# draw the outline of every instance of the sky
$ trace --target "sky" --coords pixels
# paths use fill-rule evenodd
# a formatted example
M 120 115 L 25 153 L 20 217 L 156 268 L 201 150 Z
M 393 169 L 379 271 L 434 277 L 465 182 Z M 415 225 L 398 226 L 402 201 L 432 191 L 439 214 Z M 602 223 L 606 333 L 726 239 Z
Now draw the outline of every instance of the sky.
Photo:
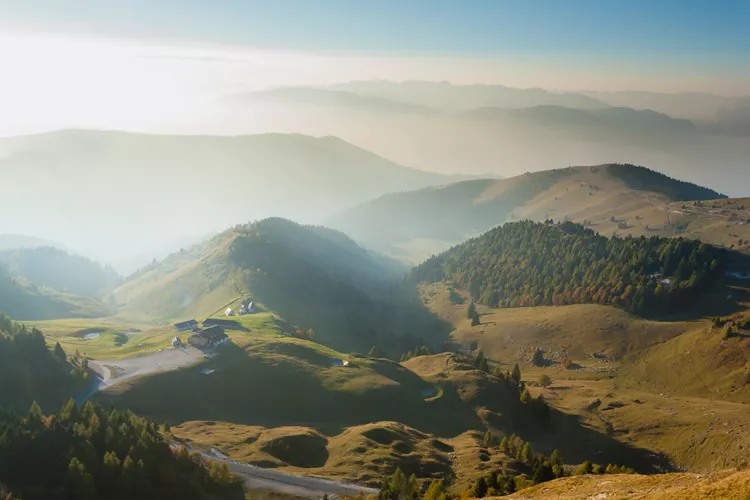
M 574 1 L 314 0 L 31 0 L 0 0 L 0 110 L 0 136 L 71 126 L 158 130 L 199 116 L 199 108 L 228 93 L 287 85 L 310 85 L 369 79 L 450 81 L 459 84 L 481 83 L 560 90 L 650 90 L 666 92 L 700 91 L 731 95 L 750 95 L 750 1 Z

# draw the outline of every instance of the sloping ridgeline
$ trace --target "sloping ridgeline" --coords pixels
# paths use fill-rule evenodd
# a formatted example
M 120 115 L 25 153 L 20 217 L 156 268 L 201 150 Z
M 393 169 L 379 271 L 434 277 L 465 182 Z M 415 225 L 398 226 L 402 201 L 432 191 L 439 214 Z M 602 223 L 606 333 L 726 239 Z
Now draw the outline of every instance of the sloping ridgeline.
M 704 200 L 727 198 L 727 196 L 708 188 L 669 177 L 656 171 L 643 167 L 626 164 L 609 164 L 601 167 L 591 167 L 595 168 L 604 168 L 608 174 L 623 181 L 627 187 L 634 190 L 655 192 L 666 196 L 675 201 Z
M 313 328 L 320 340 L 341 350 L 365 351 L 376 345 L 394 356 L 425 343 L 435 347 L 440 347 L 449 330 L 424 307 L 413 289 L 401 281 L 401 266 L 386 258 L 364 250 L 342 233 L 322 227 L 301 226 L 285 219 L 271 218 L 236 228 L 237 234 L 230 247 L 229 258 L 245 285 L 261 303 L 287 320 L 304 328 Z
M 0 408 L 0 491 L 5 499 L 41 500 L 156 499 L 216 500 L 221 499 L 245 499 L 242 487 L 233 481 L 227 467 L 214 463 L 208 471 L 182 447 L 176 455 L 164 439 L 158 426 L 127 411 L 106 410 L 89 402 L 80 409 L 70 400 L 56 414 L 44 415 L 38 405 L 34 404 L 25 419 Z
M 86 258 L 69 254 L 65 251 L 50 247 L 41 247 L 37 248 L 26 248 L 0 251 L 0 263 L 5 263 L 12 274 L 24 277 L 36 285 L 49 287 L 64 292 L 91 297 L 97 297 L 117 285 L 122 280 L 111 267 L 104 267 Z
M 727 258 L 727 251 L 693 240 L 658 238 L 605 238 L 580 225 L 571 223 L 548 224 L 523 221 L 504 225 L 431 258 L 413 270 L 413 277 L 418 280 L 432 282 L 449 279 L 469 289 L 472 296 L 481 303 L 494 307 L 516 307 L 589 303 L 610 304 L 638 313 L 653 313 L 670 311 L 692 299 L 706 290 L 713 280 L 722 275 Z

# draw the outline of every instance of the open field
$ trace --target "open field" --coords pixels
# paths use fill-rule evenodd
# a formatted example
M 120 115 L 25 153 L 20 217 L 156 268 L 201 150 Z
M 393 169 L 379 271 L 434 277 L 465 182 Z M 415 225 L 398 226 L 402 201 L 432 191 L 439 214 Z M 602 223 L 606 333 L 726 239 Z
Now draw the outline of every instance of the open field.
M 750 335 L 740 328 L 732 338 L 724 338 L 724 328 L 713 326 L 709 319 L 657 321 L 638 318 L 616 308 L 594 305 L 505 309 L 492 309 L 479 306 L 482 324 L 472 327 L 465 314 L 467 301 L 463 303 L 442 284 L 422 288 L 422 295 L 428 307 L 457 327 L 450 337 L 458 348 L 467 352 L 482 350 L 494 365 L 508 371 L 516 361 L 521 367 L 523 379 L 532 386 L 532 393 L 543 395 L 552 407 L 577 420 L 584 426 L 636 448 L 647 449 L 666 458 L 675 469 L 707 471 L 750 465 L 750 414 L 746 403 L 750 402 Z M 545 366 L 532 366 L 531 359 L 536 347 L 544 352 Z M 543 373 L 554 381 L 549 388 L 541 388 L 537 382 Z M 747 313 L 741 312 L 731 316 L 735 322 L 744 323 Z M 600 453 L 582 442 L 580 447 Z M 564 368 L 565 359 L 571 363 L 571 369 Z
M 171 340 L 176 334 L 172 325 L 157 326 L 124 320 L 114 317 L 94 319 L 68 319 L 25 322 L 30 326 L 37 327 L 43 332 L 49 343 L 59 342 L 66 351 L 71 354 L 77 351 L 86 356 L 97 359 L 120 359 L 155 352 L 171 345 Z
M 193 421 L 171 429 L 176 437 L 199 449 L 217 449 L 230 458 L 251 464 L 301 475 L 337 478 L 377 487 L 398 465 L 409 476 L 412 472 L 424 480 L 431 478 L 450 478 L 453 490 L 458 492 L 468 487 L 472 479 L 486 471 L 501 468 L 515 468 L 514 461 L 494 448 L 487 448 L 482 445 L 483 433 L 476 431 L 469 431 L 449 439 L 440 439 L 396 422 L 375 422 L 348 428 L 339 434 L 327 435 L 310 428 L 297 426 L 266 429 L 260 426 L 245 426 L 221 422 Z
M 634 500 L 701 500 L 705 499 L 728 500 L 742 500 L 750 498 L 750 471 L 729 470 L 705 475 L 693 474 L 672 474 L 647 476 L 631 475 L 614 475 L 600 476 L 592 475 L 568 477 L 539 485 L 504 498 L 519 500 L 583 500 L 612 498 Z

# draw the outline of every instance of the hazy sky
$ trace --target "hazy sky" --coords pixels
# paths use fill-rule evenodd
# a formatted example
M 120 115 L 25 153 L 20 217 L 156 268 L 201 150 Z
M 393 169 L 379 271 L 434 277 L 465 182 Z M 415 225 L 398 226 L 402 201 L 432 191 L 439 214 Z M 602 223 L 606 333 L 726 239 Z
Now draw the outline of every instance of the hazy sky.
M 734 95 L 750 94 L 750 1 L 586 1 L 298 0 L 23 0 L 0 0 L 0 136 L 73 126 L 167 131 L 200 115 L 201 108 L 224 94 L 281 85 L 323 84 L 355 79 L 446 80 L 455 83 L 496 83 L 520 87 L 538 86 L 551 89 L 703 91 Z

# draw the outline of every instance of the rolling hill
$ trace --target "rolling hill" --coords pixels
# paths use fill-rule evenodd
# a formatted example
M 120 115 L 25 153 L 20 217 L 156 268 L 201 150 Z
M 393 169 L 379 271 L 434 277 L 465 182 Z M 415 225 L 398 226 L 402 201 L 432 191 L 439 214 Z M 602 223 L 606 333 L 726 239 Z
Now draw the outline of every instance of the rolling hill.
M 17 186 L 0 198 L 0 209 L 15 216 L 3 220 L 0 231 L 19 233 L 31 231 L 57 239 L 100 259 L 115 260 L 143 253 L 189 235 L 206 234 L 223 229 L 237 221 L 273 216 L 282 216 L 309 223 L 316 222 L 345 208 L 392 191 L 417 188 L 446 182 L 441 175 L 404 167 L 334 137 L 315 138 L 301 135 L 266 134 L 247 136 L 166 136 L 82 130 L 67 130 L 59 132 L 0 140 L 0 184 Z M 45 183 L 28 185 L 16 180 L 29 177 L 45 179 Z
M 111 315 L 115 311 L 96 298 L 70 294 L 42 286 L 38 286 L 25 279 L 13 276 L 6 267 L 0 264 L 0 312 L 6 313 L 18 320 L 42 320 L 64 318 L 93 318 Z
M 296 473 L 338 477 L 376 486 L 398 466 L 422 479 L 447 478 L 452 491 L 459 493 L 479 476 L 493 469 L 528 478 L 532 469 L 514 456 L 482 442 L 486 429 L 507 436 L 515 434 L 533 442 L 534 449 L 547 455 L 558 447 L 570 463 L 583 457 L 591 458 L 591 449 L 600 449 L 598 460 L 627 462 L 647 472 L 663 466 L 659 458 L 578 425 L 576 421 L 556 412 L 546 417 L 539 409 L 543 403 L 521 403 L 517 383 L 476 370 L 470 357 L 449 353 L 413 358 L 402 365 L 389 360 L 342 354 L 311 342 L 268 331 L 231 332 L 232 344 L 220 348 L 218 355 L 191 368 L 138 378 L 112 387 L 96 396 L 101 403 L 130 408 L 151 418 L 170 421 L 176 437 L 197 448 L 215 448 L 235 459 Z M 590 444 L 589 448 L 580 447 L 581 441 Z
M 64 251 L 49 247 L 39 247 L 0 251 L 0 265 L 5 265 L 12 274 L 22 277 L 36 285 L 52 288 L 59 291 L 91 297 L 100 297 L 119 283 L 120 278 L 112 268 L 103 266 L 83 257 L 71 255 Z
M 341 212 L 327 221 L 328 225 L 345 232 L 363 245 L 415 264 L 429 256 L 505 222 L 524 219 L 539 220 L 571 220 L 583 223 L 602 234 L 651 234 L 700 236 L 701 223 L 671 222 L 684 200 L 717 200 L 723 196 L 713 190 L 673 179 L 648 169 L 631 165 L 607 164 L 590 167 L 575 167 L 530 173 L 508 179 L 467 181 L 415 191 L 385 195 L 375 200 Z
M 239 308 L 239 303 L 249 296 L 259 308 L 270 311 L 303 330 L 313 329 L 317 338 L 338 348 L 366 351 L 375 344 L 400 355 L 403 341 L 413 347 L 416 342 L 439 346 L 446 332 L 422 306 L 413 290 L 398 282 L 403 268 L 387 259 L 363 250 L 344 234 L 322 227 L 302 226 L 283 219 L 268 219 L 225 231 L 204 244 L 174 254 L 134 275 L 113 292 L 116 299 L 130 314 L 143 315 L 159 321 L 170 321 L 194 317 L 201 319 L 211 315 L 221 315 L 227 307 Z

